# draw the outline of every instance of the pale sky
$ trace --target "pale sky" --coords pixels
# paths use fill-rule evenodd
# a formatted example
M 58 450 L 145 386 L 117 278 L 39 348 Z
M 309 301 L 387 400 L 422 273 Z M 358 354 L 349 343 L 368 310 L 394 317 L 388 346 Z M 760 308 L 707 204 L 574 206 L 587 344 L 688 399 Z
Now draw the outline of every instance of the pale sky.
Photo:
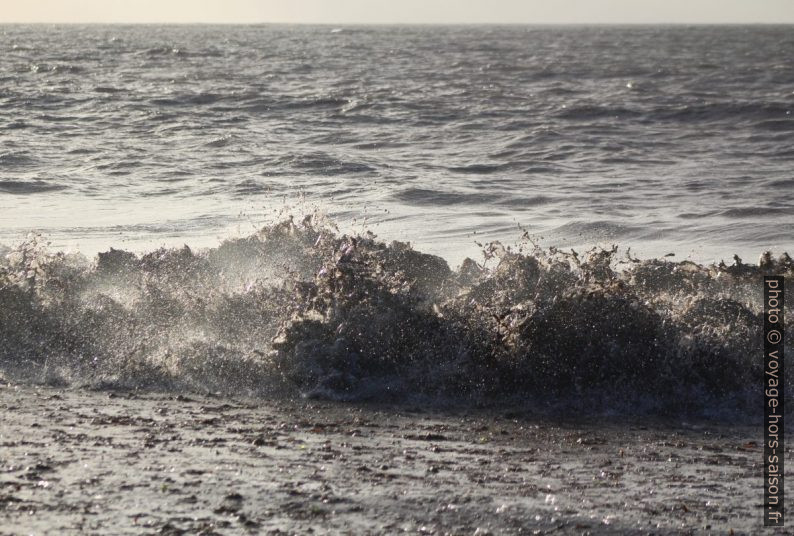
M 266 23 L 270 22 L 348 24 L 361 23 L 794 23 L 794 0 L 0 0 L 0 22 L 96 22 L 119 23 L 162 22 L 185 23 Z

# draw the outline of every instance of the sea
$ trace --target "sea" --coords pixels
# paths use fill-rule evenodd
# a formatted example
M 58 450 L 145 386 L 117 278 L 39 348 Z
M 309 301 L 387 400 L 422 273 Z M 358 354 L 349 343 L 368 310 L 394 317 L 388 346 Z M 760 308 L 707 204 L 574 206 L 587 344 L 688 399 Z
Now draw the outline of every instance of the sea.
M 758 403 L 752 380 L 760 376 L 761 274 L 793 274 L 794 232 L 794 29 L 790 26 L 576 26 L 2 25 L 0 40 L 0 371 L 39 382 L 270 393 L 290 385 L 305 396 L 356 399 L 414 396 L 577 401 L 587 407 L 706 413 Z
M 0 32 L 0 242 L 11 246 L 32 231 L 45 235 L 56 247 L 92 254 L 112 246 L 142 250 L 159 245 L 211 246 L 234 233 L 246 233 L 285 207 L 305 202 L 319 207 L 341 224 L 366 227 L 385 239 L 406 241 L 458 263 L 484 240 L 514 241 L 527 231 L 542 244 L 574 248 L 618 244 L 647 257 L 671 254 L 699 261 L 730 260 L 733 254 L 755 261 L 764 250 L 794 250 L 794 32 L 790 26 L 229 26 L 3 25 Z

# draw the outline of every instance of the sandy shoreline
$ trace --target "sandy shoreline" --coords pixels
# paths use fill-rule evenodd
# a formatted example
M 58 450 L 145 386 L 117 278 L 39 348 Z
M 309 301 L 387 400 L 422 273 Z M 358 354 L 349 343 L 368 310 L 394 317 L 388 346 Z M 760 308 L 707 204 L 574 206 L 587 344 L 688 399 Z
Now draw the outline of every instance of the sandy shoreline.
M 102 392 L 5 385 L 0 390 L 3 421 L 0 442 L 0 534 L 150 534 L 417 533 L 436 534 L 729 533 L 756 533 L 761 529 L 760 433 L 752 427 L 701 424 L 629 422 L 555 423 L 511 411 L 428 411 L 417 408 L 379 408 L 311 401 L 249 401 L 194 395 Z

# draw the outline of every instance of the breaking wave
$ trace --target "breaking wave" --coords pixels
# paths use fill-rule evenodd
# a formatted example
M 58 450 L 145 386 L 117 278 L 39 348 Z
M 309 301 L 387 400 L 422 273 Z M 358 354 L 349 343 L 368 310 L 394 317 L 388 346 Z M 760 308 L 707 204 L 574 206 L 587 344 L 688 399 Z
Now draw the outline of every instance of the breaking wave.
M 664 260 L 640 260 L 612 249 L 594 249 L 585 253 L 540 248 L 527 241 L 510 248 L 497 243 L 485 244 L 481 263 L 467 258 L 455 271 L 441 258 L 413 250 L 407 243 L 379 241 L 373 234 L 344 235 L 316 214 L 298 223 L 291 219 L 208 250 L 159 249 L 141 256 L 113 248 L 92 260 L 49 250 L 37 236 L 0 254 L 0 367 L 7 379 L 79 386 L 201 390 L 255 396 L 293 393 L 338 399 L 390 401 L 421 398 L 564 406 L 584 410 L 715 415 L 736 410 L 753 412 L 761 407 L 762 347 L 762 274 L 792 275 L 794 264 L 786 253 L 776 259 L 765 253 L 758 266 L 736 262 L 709 266 Z M 792 378 L 785 377 L 786 392 L 791 390 Z M 786 329 L 793 332 L 790 308 Z

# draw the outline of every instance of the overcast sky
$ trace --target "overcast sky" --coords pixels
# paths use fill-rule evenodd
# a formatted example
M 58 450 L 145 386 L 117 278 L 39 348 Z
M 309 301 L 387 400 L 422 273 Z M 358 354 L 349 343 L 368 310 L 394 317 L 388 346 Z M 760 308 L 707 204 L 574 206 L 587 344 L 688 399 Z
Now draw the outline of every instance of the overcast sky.
M 794 0 L 0 0 L 0 22 L 114 22 L 123 23 L 154 22 L 259 23 L 274 22 L 343 24 L 348 23 L 759 23 L 794 23 Z

